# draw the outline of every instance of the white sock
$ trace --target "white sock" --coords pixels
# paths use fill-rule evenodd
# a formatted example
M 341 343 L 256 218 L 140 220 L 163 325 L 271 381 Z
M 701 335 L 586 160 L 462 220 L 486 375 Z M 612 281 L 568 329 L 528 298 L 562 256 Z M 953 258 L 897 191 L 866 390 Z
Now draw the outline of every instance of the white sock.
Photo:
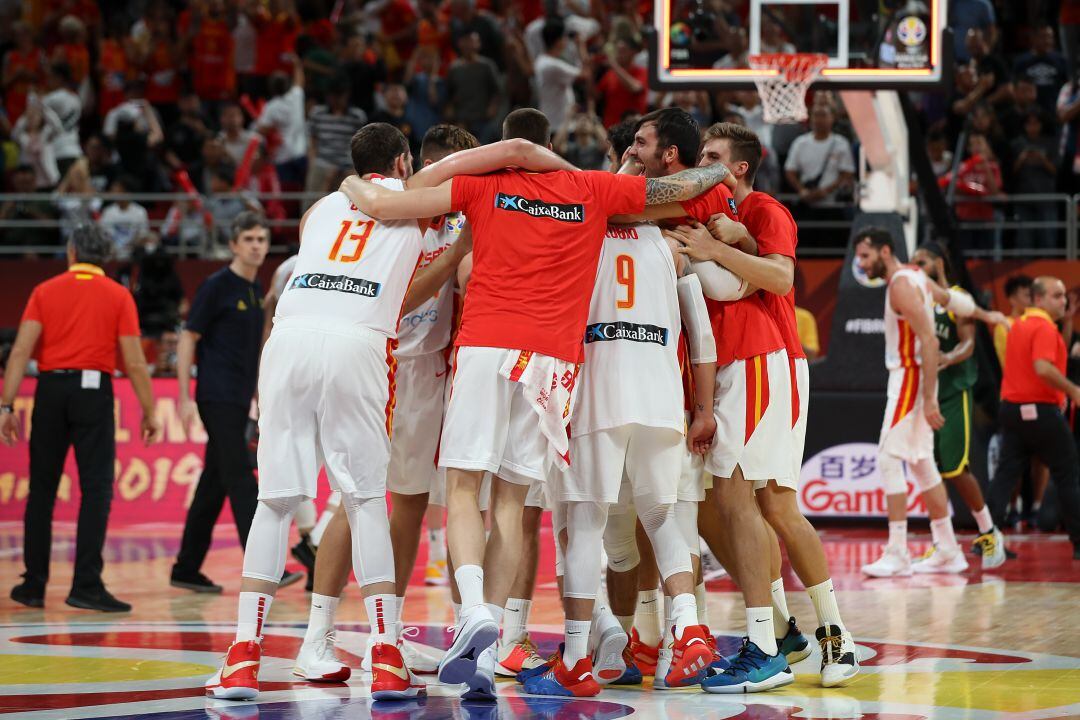
M 333 628 L 336 610 L 339 602 L 339 598 L 312 593 L 309 617 L 309 622 L 304 639 L 305 643 L 313 642 L 323 637 L 327 631 Z
M 698 620 L 698 624 L 710 627 L 708 616 L 707 601 L 707 596 L 704 583 L 696 585 L 694 593 L 696 602 Z
M 526 635 L 528 621 L 532 603 L 529 599 L 508 598 L 503 617 L 502 642 L 508 646 L 516 643 Z
M 772 601 L 772 606 L 775 611 L 773 614 L 773 624 L 775 637 L 782 639 L 785 637 L 788 631 L 788 620 L 790 616 L 786 600 L 786 596 L 782 578 L 778 578 L 771 583 L 770 589 Z
M 461 612 L 462 607 L 460 603 L 452 602 L 453 623 L 456 628 L 459 624 Z
M 239 592 L 237 626 L 235 642 L 262 641 L 264 622 L 269 613 L 274 597 L 267 594 L 252 592 Z
M 670 623 L 674 628 L 675 637 L 680 640 L 687 627 L 698 624 L 698 615 L 695 596 L 690 593 L 682 593 L 671 599 L 671 610 Z
M 990 532 L 994 527 L 992 518 L 988 508 L 985 504 L 980 510 L 972 512 L 972 514 L 977 523 L 979 533 L 984 534 Z
M 488 610 L 497 625 L 501 625 L 504 614 L 504 607 L 490 603 L 484 603 L 484 605 Z
M 461 599 L 461 606 L 463 611 L 468 610 L 483 603 L 484 572 L 481 566 L 475 565 L 465 565 L 455 569 L 455 577 Z
M 907 544 L 907 520 L 891 521 L 888 524 L 889 534 L 888 545 L 900 548 L 906 548 Z
M 397 615 L 397 597 L 392 594 L 380 594 L 370 596 L 364 599 L 364 603 L 370 628 L 370 635 L 376 643 L 395 644 L 398 636 L 397 623 L 395 619 Z
M 568 669 L 572 669 L 578 661 L 586 657 L 590 632 L 591 621 L 585 621 L 565 620 L 565 642 L 563 656 L 564 663 Z
M 400 627 L 402 623 L 403 607 L 405 600 L 405 596 L 396 596 L 396 604 L 394 622 L 398 624 L 400 633 Z
M 840 614 L 831 578 L 823 582 L 807 588 L 808 593 L 814 607 L 819 626 L 828 625 L 835 625 L 844 630 L 844 626 Z
M 428 541 L 429 547 L 428 551 L 429 557 L 429 563 L 439 561 L 446 562 L 445 532 L 444 528 L 428 529 Z
M 622 627 L 623 631 L 629 635 L 634 623 L 634 615 L 622 616 L 616 615 L 615 617 L 621 627 Z
M 638 591 L 638 602 L 635 615 L 634 625 L 637 629 L 640 641 L 644 644 L 654 647 L 660 642 L 663 633 L 661 627 L 661 614 L 662 610 L 660 590 Z
M 945 552 L 951 552 L 957 549 L 957 545 L 950 517 L 946 516 L 937 520 L 932 520 L 930 524 L 933 541 L 939 550 Z
M 767 655 L 774 656 L 778 653 L 772 622 L 773 610 L 771 606 L 764 607 L 746 607 L 747 637 Z

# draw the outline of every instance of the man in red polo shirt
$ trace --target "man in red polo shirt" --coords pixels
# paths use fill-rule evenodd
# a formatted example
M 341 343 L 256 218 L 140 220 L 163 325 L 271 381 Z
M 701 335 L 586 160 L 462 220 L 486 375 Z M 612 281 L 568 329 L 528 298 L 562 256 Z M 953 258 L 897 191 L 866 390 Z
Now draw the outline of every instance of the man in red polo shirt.
M 114 598 L 102 585 L 102 554 L 114 483 L 115 441 L 112 376 L 116 368 L 117 344 L 143 411 L 140 435 L 147 444 L 158 437 L 160 426 L 155 416 L 150 378 L 142 348 L 135 304 L 130 292 L 105 276 L 101 267 L 111 243 L 97 226 L 76 227 L 67 251 L 70 270 L 37 286 L 30 295 L 6 369 L 0 408 L 0 440 L 12 446 L 19 436 L 19 422 L 14 410 L 15 398 L 31 355 L 37 354 L 39 378 L 34 397 L 30 443 L 30 484 L 24 520 L 25 580 L 11 591 L 12 599 L 30 607 L 43 607 L 49 568 L 52 514 L 68 448 L 74 444 L 81 494 L 72 589 L 66 603 L 73 607 L 110 612 L 130 611 L 131 606 Z
M 1038 277 L 1032 285 L 1033 307 L 1028 308 L 1009 330 L 1001 393 L 999 415 L 1002 437 L 1000 460 L 989 489 L 988 502 L 996 526 L 1003 526 L 1008 504 L 1017 481 L 1033 454 L 1045 463 L 1057 488 L 1060 510 L 1074 548 L 1073 559 L 1080 559 L 1080 463 L 1074 438 L 1062 412 L 1067 398 L 1074 407 L 1080 406 L 1080 387 L 1066 378 L 1067 351 L 1057 323 L 1064 317 L 1067 303 L 1066 288 L 1061 280 L 1053 277 Z

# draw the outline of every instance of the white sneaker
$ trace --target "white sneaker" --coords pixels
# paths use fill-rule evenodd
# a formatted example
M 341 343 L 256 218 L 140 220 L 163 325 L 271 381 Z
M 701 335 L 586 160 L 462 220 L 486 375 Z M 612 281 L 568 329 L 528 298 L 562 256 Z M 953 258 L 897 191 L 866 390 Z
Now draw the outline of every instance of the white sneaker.
M 439 664 L 439 660 L 405 639 L 418 636 L 421 632 L 415 627 L 406 627 L 401 629 L 397 646 L 407 667 L 415 674 L 433 674 L 437 672 Z
M 495 668 L 497 661 L 495 645 L 491 644 L 481 652 L 475 666 L 475 671 L 472 677 L 466 681 L 467 689 L 461 696 L 461 700 L 485 700 L 492 701 L 496 700 L 495 679 Z
M 460 622 L 452 644 L 439 664 L 438 673 L 439 680 L 445 684 L 455 685 L 470 682 L 477 671 L 477 662 L 483 652 L 490 648 L 492 661 L 491 670 L 493 676 L 495 660 L 494 645 L 498 638 L 499 629 L 489 611 L 481 604 L 462 611 Z
M 961 548 L 957 546 L 950 552 L 939 551 L 934 544 L 926 553 L 912 564 L 912 571 L 916 573 L 945 573 L 956 574 L 961 573 L 968 569 L 968 563 Z
M 1004 535 L 995 527 L 988 532 L 980 535 L 975 538 L 973 545 L 980 553 L 982 560 L 982 570 L 993 569 L 1002 565 L 1007 560 Z
M 336 637 L 332 627 L 320 637 L 311 642 L 305 641 L 302 645 L 293 669 L 293 674 L 312 682 L 345 682 L 351 677 L 351 668 L 339 660 L 334 653 Z
M 908 576 L 912 575 L 912 564 L 910 554 L 906 546 L 885 545 L 882 555 L 876 562 L 862 566 L 862 573 L 872 577 L 887 577 Z
M 821 649 L 822 657 L 820 673 L 822 686 L 827 688 L 840 686 L 848 682 L 858 674 L 859 668 L 857 650 L 850 632 L 843 631 L 836 625 L 820 626 L 815 634 Z
M 665 634 L 665 636 L 662 640 L 659 648 L 653 684 L 653 688 L 657 690 L 666 690 L 671 689 L 666 684 L 666 677 L 673 661 L 673 647 L 674 643 L 672 638 Z
M 626 670 L 626 666 L 623 656 L 623 652 L 629 642 L 629 638 L 615 619 L 609 613 L 599 617 L 594 627 L 594 634 L 598 634 L 592 654 L 593 674 L 595 680 L 602 685 L 610 683 L 620 678 Z M 608 616 L 614 621 L 613 625 L 604 621 Z

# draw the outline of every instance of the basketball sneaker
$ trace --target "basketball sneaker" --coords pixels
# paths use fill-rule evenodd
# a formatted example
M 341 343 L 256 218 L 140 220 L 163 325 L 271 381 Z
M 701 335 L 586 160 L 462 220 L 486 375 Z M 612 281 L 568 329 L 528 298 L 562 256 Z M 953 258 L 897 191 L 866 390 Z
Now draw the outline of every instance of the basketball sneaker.
M 643 681 L 643 676 L 634 659 L 633 653 L 629 644 L 623 649 L 622 658 L 626 668 L 622 675 L 611 683 L 612 685 L 623 686 L 641 685 Z
M 581 659 L 571 668 L 567 668 L 561 654 L 556 657 L 553 665 L 544 674 L 530 678 L 525 682 L 524 689 L 526 693 L 537 695 L 548 695 L 568 697 L 594 697 L 600 693 L 601 687 L 594 678 L 591 658 L 587 657 Z
M 725 694 L 758 692 L 770 690 L 793 683 L 794 677 L 783 654 L 768 655 L 745 637 L 738 654 L 731 659 L 731 667 L 722 672 L 710 671 L 701 683 L 701 688 L 707 692 Z
M 312 682 L 345 682 L 351 677 L 351 670 L 349 666 L 341 662 L 336 656 L 334 651 L 336 639 L 334 629 L 329 629 L 324 635 L 311 642 L 305 641 L 302 645 L 293 669 L 293 674 Z
M 432 586 L 447 586 L 449 583 L 449 576 L 447 562 L 443 560 L 428 561 L 425 570 L 425 585 Z
M 554 665 L 556 658 L 560 656 L 564 650 L 564 643 L 560 643 L 557 651 L 551 655 L 541 664 L 529 669 L 525 669 L 518 673 L 515 677 L 516 682 L 523 685 L 529 678 L 541 675 L 549 670 Z
M 643 676 L 651 676 L 655 674 L 656 665 L 659 649 L 659 644 L 656 646 L 647 645 L 641 642 L 636 628 L 632 628 L 630 636 L 630 648 L 635 664 Z
M 410 626 L 402 628 L 398 638 L 397 645 L 408 668 L 415 674 L 428 675 L 437 673 L 439 660 L 423 651 L 411 642 L 405 639 L 419 636 L 420 632 L 419 628 Z
M 788 619 L 788 630 L 784 637 L 777 639 L 777 645 L 780 653 L 784 654 L 789 666 L 808 657 L 811 653 L 808 640 L 797 626 L 796 620 L 793 616 Z
M 397 646 L 387 643 L 377 643 L 372 647 L 371 656 L 372 679 L 371 684 L 371 696 L 373 700 L 396 700 L 413 698 L 427 694 L 425 685 L 414 680 Z
M 913 572 L 922 574 L 933 573 L 944 573 L 957 574 L 966 571 L 969 566 L 963 552 L 958 546 L 950 552 L 939 551 L 936 545 L 932 545 L 919 559 L 912 563 L 911 568 Z
M 438 670 L 438 677 L 441 682 L 452 685 L 466 683 L 470 681 L 477 672 L 477 659 L 484 650 L 494 645 L 498 638 L 499 629 L 488 610 L 482 604 L 462 611 L 457 631 L 453 642 L 440 663 Z
M 668 689 L 684 687 L 699 684 L 703 678 L 706 669 L 713 660 L 713 652 L 706 639 L 712 635 L 704 625 L 695 625 L 686 627 L 681 638 L 675 638 L 674 627 L 671 631 L 670 658 L 667 662 L 666 671 L 661 675 L 662 670 L 660 656 L 665 654 L 663 650 L 659 653 L 654 680 L 654 687 L 656 687 L 656 680 L 663 677 L 663 685 Z
M 495 667 L 497 663 L 497 652 L 493 643 L 481 652 L 477 660 L 476 669 L 472 677 L 466 681 L 467 688 L 461 697 L 463 701 L 473 700 L 488 701 L 496 701 Z
M 629 640 L 627 635 L 615 619 L 609 614 L 604 617 L 609 619 L 607 626 L 602 628 L 591 655 L 595 680 L 602 685 L 608 684 L 622 677 L 627 667 L 624 657 Z
M 544 664 L 544 660 L 539 654 L 535 645 L 526 632 L 517 642 L 508 644 L 498 643 L 497 662 L 495 669 L 495 674 L 501 677 L 515 677 L 523 671 L 532 669 Z
M 255 641 L 235 642 L 229 647 L 221 668 L 205 684 L 205 692 L 207 696 L 217 699 L 240 700 L 251 700 L 258 696 L 258 672 L 261 659 L 261 645 Z
M 986 533 L 978 535 L 973 542 L 973 547 L 982 558 L 982 569 L 986 570 L 1000 567 L 1007 559 L 1004 535 L 995 527 Z
M 859 670 L 856 648 L 851 634 L 834 625 L 826 625 L 818 628 L 816 632 L 816 638 L 820 646 L 822 655 L 821 668 L 821 681 L 823 687 L 836 687 L 846 683 L 857 675 Z
M 862 566 L 862 573 L 872 577 L 889 577 L 910 576 L 912 572 L 912 563 L 909 551 L 906 546 L 886 545 L 883 550 L 882 556 L 875 562 Z

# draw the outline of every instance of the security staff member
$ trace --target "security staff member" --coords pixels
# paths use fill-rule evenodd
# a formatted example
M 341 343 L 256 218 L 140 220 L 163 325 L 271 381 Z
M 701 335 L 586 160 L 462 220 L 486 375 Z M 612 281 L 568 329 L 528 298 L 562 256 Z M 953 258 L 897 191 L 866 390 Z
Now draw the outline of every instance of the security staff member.
M 192 303 L 178 346 L 179 416 L 189 434 L 195 418 L 200 417 L 208 435 L 204 467 L 188 512 L 178 555 L 171 574 L 171 585 L 201 593 L 218 593 L 223 590 L 200 571 L 211 544 L 213 528 L 228 497 L 241 543 L 245 546 L 257 502 L 257 486 L 245 438 L 250 406 L 256 387 L 263 327 L 262 290 L 256 276 L 269 248 L 269 232 L 265 220 L 253 212 L 239 213 L 233 224 L 229 246 L 234 258 L 229 265 L 208 277 L 199 288 Z M 193 360 L 199 369 L 194 402 L 189 395 Z M 289 580 L 299 580 L 299 574 Z
M 1002 401 L 999 414 L 1002 436 L 999 465 L 991 484 L 989 502 L 995 525 L 1003 526 L 1008 503 L 1017 480 L 1034 454 L 1045 463 L 1057 488 L 1061 515 L 1065 522 L 1074 547 L 1074 559 L 1080 559 L 1080 461 L 1075 443 L 1062 411 L 1067 397 L 1075 406 L 1080 404 L 1080 387 L 1066 379 L 1067 351 L 1056 323 L 1064 317 L 1067 301 L 1065 286 L 1061 280 L 1051 277 L 1039 277 L 1032 284 L 1033 307 L 1028 308 L 1009 330 L 1002 388 Z
M 30 438 L 30 483 L 24 519 L 24 581 L 12 590 L 11 599 L 31 607 L 43 607 L 51 549 L 51 524 L 57 492 L 69 446 L 74 445 L 81 494 L 72 589 L 66 601 L 70 606 L 107 612 L 129 612 L 131 606 L 114 598 L 102 584 L 102 554 L 113 492 L 115 451 L 115 432 L 112 383 L 118 343 L 127 372 L 142 408 L 141 436 L 147 444 L 158 437 L 160 426 L 155 418 L 151 382 L 141 344 L 136 307 L 130 292 L 106 276 L 100 266 L 109 253 L 110 240 L 96 225 L 76 227 L 67 250 L 69 270 L 35 287 L 29 299 L 8 361 L 0 405 L 0 440 L 11 446 L 18 438 L 20 425 L 12 407 L 29 360 L 35 349 L 40 375 L 35 393 Z

